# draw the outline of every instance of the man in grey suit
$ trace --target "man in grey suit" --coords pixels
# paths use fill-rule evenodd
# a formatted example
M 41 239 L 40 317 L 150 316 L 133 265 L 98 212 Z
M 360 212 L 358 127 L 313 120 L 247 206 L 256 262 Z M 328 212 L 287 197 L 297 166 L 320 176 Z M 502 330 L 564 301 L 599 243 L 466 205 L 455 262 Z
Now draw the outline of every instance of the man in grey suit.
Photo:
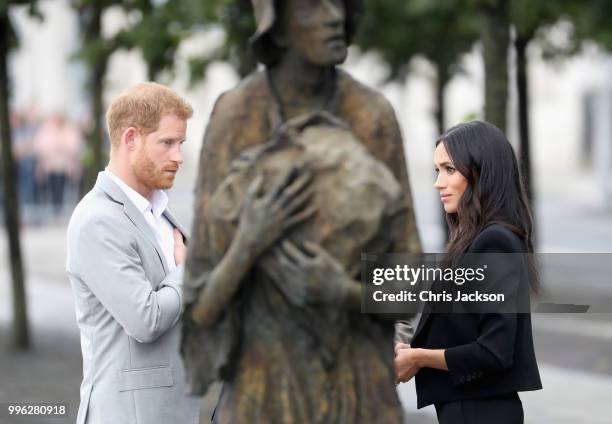
M 76 424 L 166 424 L 170 423 L 195 424 L 199 421 L 199 399 L 185 394 L 183 365 L 179 354 L 180 328 L 178 323 L 182 304 L 182 281 L 185 258 L 184 230 L 166 207 L 168 199 L 164 190 L 172 187 L 176 173 L 182 162 L 181 144 L 185 141 L 187 120 L 192 116 L 192 108 L 173 91 L 156 83 L 143 83 L 127 91 L 112 102 L 106 115 L 111 144 L 110 160 L 107 168 L 99 174 L 95 187 L 83 198 L 72 215 L 68 229 L 67 270 L 75 298 L 77 323 L 80 329 L 83 361 L 83 379 L 80 392 L 81 400 Z

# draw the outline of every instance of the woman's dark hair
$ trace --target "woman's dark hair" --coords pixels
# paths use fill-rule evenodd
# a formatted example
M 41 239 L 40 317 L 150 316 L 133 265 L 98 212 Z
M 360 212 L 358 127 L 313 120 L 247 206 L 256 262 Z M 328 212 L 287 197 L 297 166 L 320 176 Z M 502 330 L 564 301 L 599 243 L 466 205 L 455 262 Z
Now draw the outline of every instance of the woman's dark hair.
M 501 130 L 492 124 L 480 121 L 473 121 L 454 126 L 445 132 L 437 141 L 436 145 L 443 144 L 456 169 L 467 179 L 467 187 L 459 201 L 457 212 L 446 215 L 450 233 L 450 238 L 447 251 L 448 259 L 454 264 L 466 250 L 474 239 L 486 226 L 496 223 L 507 228 L 525 241 L 529 255 L 529 268 L 532 290 L 538 291 L 538 278 L 533 258 L 534 248 L 533 219 L 522 182 L 516 157 L 511 145 Z

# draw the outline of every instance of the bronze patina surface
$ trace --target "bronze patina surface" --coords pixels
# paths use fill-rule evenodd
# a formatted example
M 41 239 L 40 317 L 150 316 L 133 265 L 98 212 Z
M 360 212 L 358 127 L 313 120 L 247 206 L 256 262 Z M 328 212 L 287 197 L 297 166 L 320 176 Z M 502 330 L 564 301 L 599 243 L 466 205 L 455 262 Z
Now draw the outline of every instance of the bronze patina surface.
M 361 84 L 336 66 L 346 58 L 346 8 L 360 2 L 289 0 L 273 10 L 272 23 L 260 26 L 279 51 L 278 57 L 218 98 L 209 122 L 201 152 L 193 229 L 185 280 L 185 308 L 182 350 L 192 392 L 203 394 L 212 381 L 224 381 L 224 395 L 217 410 L 220 423 L 400 423 L 403 417 L 395 389 L 393 363 L 393 321 L 360 313 L 359 265 L 361 252 L 420 252 L 401 136 L 392 107 L 381 94 Z M 278 225 L 265 220 L 279 213 Z M 280 213 L 279 201 L 292 211 Z M 268 206 L 269 215 L 256 207 Z

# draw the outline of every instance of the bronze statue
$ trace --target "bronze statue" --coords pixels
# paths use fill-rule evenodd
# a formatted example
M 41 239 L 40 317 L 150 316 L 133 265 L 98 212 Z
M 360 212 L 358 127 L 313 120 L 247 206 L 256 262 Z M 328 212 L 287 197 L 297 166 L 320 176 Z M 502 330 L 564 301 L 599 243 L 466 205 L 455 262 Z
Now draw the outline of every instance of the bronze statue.
M 335 66 L 343 62 L 363 8 L 360 0 L 254 0 L 258 28 L 251 42 L 258 58 L 265 66 L 219 98 L 210 119 L 201 153 L 194 223 L 185 280 L 185 308 L 182 350 L 192 392 L 204 394 L 212 381 L 224 380 L 224 394 L 217 409 L 217 422 L 308 423 L 401 423 L 401 408 L 395 391 L 393 363 L 393 321 L 360 313 L 360 252 L 420 252 L 400 131 L 391 106 L 382 95 L 362 85 Z

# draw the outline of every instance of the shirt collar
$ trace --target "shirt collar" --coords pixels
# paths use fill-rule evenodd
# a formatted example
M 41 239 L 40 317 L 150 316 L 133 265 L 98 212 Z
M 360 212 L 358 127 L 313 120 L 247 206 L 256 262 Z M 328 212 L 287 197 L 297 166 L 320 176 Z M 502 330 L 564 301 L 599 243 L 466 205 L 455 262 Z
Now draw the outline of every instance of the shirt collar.
M 109 178 L 119 186 L 129 199 L 140 212 L 144 214 L 151 210 L 154 216 L 158 217 L 163 213 L 167 206 L 168 202 L 168 195 L 162 190 L 154 190 L 151 196 L 151 201 L 150 201 L 128 185 L 123 180 L 113 173 L 106 167 L 105 172 Z
M 157 218 L 161 216 L 166 209 L 168 204 L 168 197 L 164 190 L 155 190 L 151 197 L 152 211 L 153 215 Z

